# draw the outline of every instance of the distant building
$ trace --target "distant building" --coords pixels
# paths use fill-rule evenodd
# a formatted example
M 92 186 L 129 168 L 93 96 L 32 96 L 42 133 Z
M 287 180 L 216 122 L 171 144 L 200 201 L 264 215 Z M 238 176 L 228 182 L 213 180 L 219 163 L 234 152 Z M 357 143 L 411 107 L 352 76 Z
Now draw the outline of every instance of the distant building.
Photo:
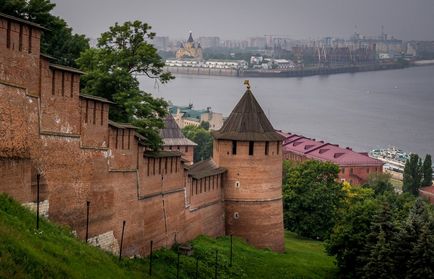
M 182 59 L 186 58 L 198 60 L 203 60 L 203 52 L 200 43 L 196 46 L 194 40 L 192 36 L 192 32 L 190 31 L 189 37 L 185 43 L 181 45 L 177 52 L 176 53 L 176 58 L 178 59 Z
M 252 48 L 261 49 L 265 49 L 267 45 L 267 42 L 266 37 L 251 37 L 253 38 L 249 38 L 249 47 Z
M 419 196 L 424 198 L 428 200 L 431 204 L 434 204 L 434 186 L 427 186 L 429 187 L 424 187 L 419 189 Z
M 151 42 L 157 50 L 161 50 L 165 51 L 169 50 L 169 37 L 165 36 L 156 36 Z
M 174 67 L 201 67 L 203 66 L 203 62 L 192 59 L 167 59 L 165 62 L 166 67 L 167 66 Z
M 215 36 L 211 37 L 199 37 L 199 39 L 198 40 L 202 48 L 216 48 L 220 46 L 220 38 Z
M 211 59 L 207 61 L 206 61 L 204 65 L 204 67 L 209 68 L 228 69 L 246 69 L 247 67 L 247 62 L 243 60 L 223 60 Z
M 295 134 L 281 132 L 280 134 L 286 137 L 283 143 L 283 155 L 284 159 L 299 163 L 308 160 L 314 160 L 330 162 L 338 165 L 340 169 L 339 174 L 340 181 L 347 181 L 353 185 L 361 185 L 367 182 L 369 174 L 374 173 L 382 173 L 383 169 L 383 162 L 379 160 L 369 157 L 367 153 L 360 153 L 353 151 L 350 147 L 342 148 L 335 144 L 327 143 L 323 141 L 319 141 Z
M 197 110 L 193 109 L 193 105 L 192 104 L 188 106 L 171 106 L 169 109 L 179 127 L 183 128 L 188 125 L 199 126 L 201 122 L 208 122 L 210 126 L 209 127 L 210 130 L 216 130 L 220 129 L 223 125 L 224 120 L 222 113 L 218 113 L 211 111 L 211 108 L 209 107 L 205 110 Z

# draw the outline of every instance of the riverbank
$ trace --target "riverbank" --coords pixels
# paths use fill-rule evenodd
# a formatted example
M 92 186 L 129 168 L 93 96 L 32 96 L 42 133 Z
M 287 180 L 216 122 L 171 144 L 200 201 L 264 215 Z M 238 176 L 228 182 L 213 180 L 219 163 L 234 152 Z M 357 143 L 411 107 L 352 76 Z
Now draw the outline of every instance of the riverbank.
M 223 69 L 199 67 L 184 67 L 168 66 L 164 69 L 174 74 L 196 75 L 219 76 L 248 77 L 300 77 L 320 75 L 327 75 L 343 73 L 349 73 L 398 69 L 404 68 L 403 64 L 395 63 L 388 63 L 386 64 L 353 65 L 345 66 L 319 67 L 306 67 L 302 69 L 286 70 L 273 70 L 251 69 L 246 70 L 238 69 Z

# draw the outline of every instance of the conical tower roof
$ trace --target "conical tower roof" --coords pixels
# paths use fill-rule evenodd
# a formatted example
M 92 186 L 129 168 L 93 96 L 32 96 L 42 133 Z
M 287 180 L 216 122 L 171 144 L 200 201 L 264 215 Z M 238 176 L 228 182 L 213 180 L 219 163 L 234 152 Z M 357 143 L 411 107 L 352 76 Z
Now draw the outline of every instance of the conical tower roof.
M 212 132 L 214 138 L 218 139 L 246 141 L 280 141 L 284 139 L 284 137 L 275 131 L 272 125 L 268 119 L 248 86 L 248 88 L 243 96 L 233 110 L 228 118 L 224 123 L 222 127 L 219 131 Z
M 167 146 L 175 145 L 196 146 L 197 144 L 185 137 L 182 132 L 180 128 L 176 122 L 173 116 L 169 113 L 165 120 L 165 124 L 164 128 L 160 130 L 160 135 L 163 141 L 163 145 L 169 145 Z
M 188 40 L 186 41 L 189 43 L 195 42 L 194 41 L 192 36 L 192 32 L 190 31 Z

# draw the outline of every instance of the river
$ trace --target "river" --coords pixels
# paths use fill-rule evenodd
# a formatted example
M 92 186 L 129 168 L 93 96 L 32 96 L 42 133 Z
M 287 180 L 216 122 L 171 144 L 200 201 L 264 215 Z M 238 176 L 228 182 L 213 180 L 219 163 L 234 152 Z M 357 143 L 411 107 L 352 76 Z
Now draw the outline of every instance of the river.
M 359 151 L 367 151 L 378 147 L 395 146 L 407 152 L 413 152 L 423 156 L 428 153 L 434 155 L 434 66 L 427 66 L 392 70 L 353 73 L 295 78 L 249 78 L 253 93 L 259 102 L 275 128 L 352 148 Z M 211 107 L 213 111 L 221 112 L 227 117 L 245 91 L 242 78 L 213 76 L 193 76 L 179 75 L 170 83 L 158 86 L 151 80 L 140 76 L 141 88 L 156 96 L 164 98 L 178 105 L 186 105 L 192 103 L 196 109 Z

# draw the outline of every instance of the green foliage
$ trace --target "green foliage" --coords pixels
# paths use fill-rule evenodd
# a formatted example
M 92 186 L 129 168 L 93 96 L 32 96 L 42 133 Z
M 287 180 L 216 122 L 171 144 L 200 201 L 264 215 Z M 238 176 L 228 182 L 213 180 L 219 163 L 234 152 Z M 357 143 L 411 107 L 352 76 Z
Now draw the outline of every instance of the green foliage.
M 34 231 L 35 215 L 22 207 L 17 203 L 3 194 L 0 198 L 0 278 L 151 278 L 148 274 L 149 258 L 135 259 L 124 258 L 119 263 L 118 258 L 86 244 L 73 236 L 67 229 L 56 226 L 44 219 L 40 223 L 40 231 Z M 194 256 L 180 256 L 180 278 L 195 278 L 196 257 L 199 257 L 199 278 L 213 278 L 215 269 L 215 251 L 218 250 L 218 278 L 335 278 L 336 269 L 333 263 L 333 257 L 325 255 L 323 242 L 299 239 L 292 233 L 285 233 L 285 244 L 286 252 L 282 254 L 253 248 L 240 239 L 233 237 L 233 266 L 229 267 L 230 259 L 230 237 L 221 237 L 217 239 L 202 236 L 192 241 Z M 163 249 L 155 252 L 153 259 L 153 278 L 176 278 L 177 255 L 175 250 Z
M 0 0 L 0 12 L 8 14 L 28 20 L 41 25 L 49 29 L 49 31 L 44 31 L 41 40 L 41 53 L 47 54 L 56 58 L 58 63 L 69 66 L 76 66 L 75 60 L 81 55 L 79 54 L 89 48 L 89 40 L 83 35 L 73 34 L 72 30 L 63 19 L 60 18 L 51 14 L 52 9 L 57 5 L 48 0 L 31 0 L 27 1 L 21 0 Z
M 206 130 L 209 130 L 210 124 L 210 123 L 206 121 L 202 121 L 200 124 L 200 128 L 201 127 Z
M 337 183 L 339 169 L 337 165 L 315 161 L 308 161 L 287 170 L 287 175 L 284 179 L 283 191 L 284 207 L 284 223 L 286 228 L 299 234 L 299 235 L 317 239 L 324 239 L 328 237 L 335 223 L 339 209 L 342 205 L 345 193 L 341 184 Z
M 125 23 L 121 25 L 117 23 L 99 37 L 97 47 L 86 50 L 77 61 L 81 69 L 87 73 L 82 78 L 83 91 L 88 94 L 103 97 L 118 104 L 110 109 L 110 119 L 115 121 L 131 123 L 139 128 L 139 133 L 145 136 L 147 143 L 154 151 L 161 147 L 161 140 L 158 131 L 165 126 L 163 119 L 167 112 L 167 102 L 160 98 L 155 98 L 150 94 L 140 90 L 136 75 L 144 75 L 164 83 L 174 78 L 171 74 L 163 70 L 164 63 L 154 47 L 145 41 L 147 38 L 152 39 L 155 35 L 148 24 L 137 21 Z
M 368 178 L 366 185 L 364 185 L 364 187 L 373 189 L 376 196 L 377 195 L 381 195 L 387 192 L 393 192 L 394 188 L 391 182 L 390 183 L 391 177 L 391 175 L 387 173 L 371 173 Z
M 422 164 L 421 160 L 417 154 L 411 154 L 409 160 L 407 160 L 404 168 L 403 181 L 403 192 L 411 193 L 415 196 L 419 195 L 418 194 L 418 191 L 421 186 L 422 178 L 423 178 L 422 169 Z
M 390 278 L 393 274 L 394 268 L 396 264 L 393 258 L 394 249 L 392 247 L 395 236 L 396 238 L 397 229 L 393 219 L 392 211 L 389 203 L 383 201 L 378 211 L 373 217 L 370 228 L 370 232 L 367 236 L 366 242 L 364 246 L 361 259 L 363 267 L 361 273 L 366 278 Z
M 431 155 L 427 154 L 425 157 L 423 164 L 422 170 L 423 174 L 423 178 L 421 186 L 431 186 L 432 184 L 432 164 Z
M 350 278 L 434 278 L 432 254 L 433 254 L 432 244 L 426 244 L 434 238 L 433 223 L 433 209 L 428 203 L 420 199 L 416 199 L 409 194 L 398 194 L 392 192 L 374 197 L 367 197 L 352 204 L 345 210 L 341 211 L 340 217 L 326 245 L 327 251 L 330 255 L 336 256 L 337 263 L 342 277 Z
M 362 261 L 365 245 L 367 241 L 367 236 L 370 232 L 371 222 L 379 207 L 378 203 L 370 197 L 351 204 L 347 209 L 342 211 L 339 220 L 333 229 L 329 240 L 327 240 L 326 245 L 327 252 L 331 255 L 336 256 L 336 262 L 341 274 L 345 277 L 350 278 L 355 277 L 356 273 L 356 268 L 363 266 Z
M 183 134 L 189 139 L 196 143 L 197 143 L 194 153 L 194 163 L 199 161 L 208 159 L 212 157 L 213 139 L 209 131 L 204 129 L 203 127 L 197 127 L 192 125 L 188 125 L 182 129 Z

